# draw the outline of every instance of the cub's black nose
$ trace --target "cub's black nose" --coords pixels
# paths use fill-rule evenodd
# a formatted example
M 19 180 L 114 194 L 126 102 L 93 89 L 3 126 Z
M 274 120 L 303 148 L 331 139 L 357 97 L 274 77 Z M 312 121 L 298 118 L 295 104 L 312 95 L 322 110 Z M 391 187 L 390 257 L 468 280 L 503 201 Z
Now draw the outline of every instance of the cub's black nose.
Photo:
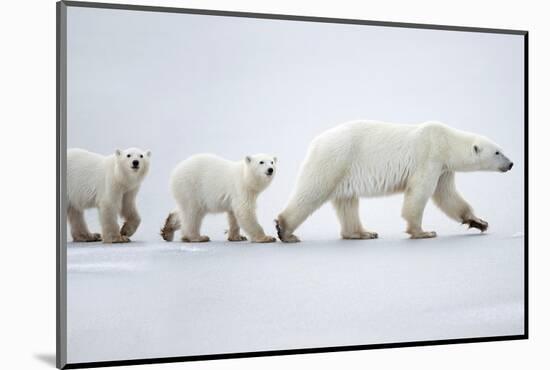
M 508 170 L 511 170 L 513 166 L 513 162 L 512 161 L 509 165 Z
M 273 168 L 268 168 L 267 172 L 270 174 L 274 173 L 273 172 Z
M 132 163 L 133 167 L 137 167 L 139 166 L 139 162 L 138 160 L 134 160 Z

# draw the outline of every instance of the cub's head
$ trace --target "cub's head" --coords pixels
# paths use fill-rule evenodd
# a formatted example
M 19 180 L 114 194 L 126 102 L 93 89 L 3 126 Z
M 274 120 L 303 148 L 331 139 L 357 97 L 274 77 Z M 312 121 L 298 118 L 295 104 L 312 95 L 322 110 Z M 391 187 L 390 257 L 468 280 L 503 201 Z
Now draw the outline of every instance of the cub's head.
M 247 172 L 252 175 L 257 182 L 264 183 L 269 183 L 273 178 L 276 172 L 277 158 L 271 155 L 265 154 L 257 154 L 253 155 L 246 156 L 244 161 L 248 171 Z
M 140 149 L 136 148 L 128 148 L 130 149 L 123 150 L 117 149 L 115 152 L 115 156 L 117 164 L 117 168 L 126 176 L 133 177 L 142 177 L 146 175 L 148 171 L 149 167 L 149 163 L 151 155 L 151 151 L 144 151 Z
M 487 139 L 479 136 L 472 145 L 472 153 L 475 170 L 486 171 L 495 171 L 506 172 L 512 169 L 513 163 L 509 158 L 505 156 L 501 148 L 494 143 Z

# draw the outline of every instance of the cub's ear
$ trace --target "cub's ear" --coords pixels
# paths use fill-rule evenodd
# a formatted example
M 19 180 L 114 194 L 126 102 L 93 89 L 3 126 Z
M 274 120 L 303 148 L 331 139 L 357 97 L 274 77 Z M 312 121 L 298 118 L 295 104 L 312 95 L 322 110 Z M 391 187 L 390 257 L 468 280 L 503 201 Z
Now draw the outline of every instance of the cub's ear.
M 151 150 L 147 150 L 146 153 L 147 157 L 151 157 L 152 153 Z
M 246 156 L 245 159 L 246 163 L 251 163 L 252 159 L 251 156 Z
M 273 162 L 276 163 L 277 163 L 277 157 L 273 157 Z
M 481 152 L 481 148 L 477 145 L 473 145 L 473 151 L 475 154 L 479 154 Z
M 116 149 L 115 153 L 117 156 L 121 156 L 122 153 L 120 149 Z

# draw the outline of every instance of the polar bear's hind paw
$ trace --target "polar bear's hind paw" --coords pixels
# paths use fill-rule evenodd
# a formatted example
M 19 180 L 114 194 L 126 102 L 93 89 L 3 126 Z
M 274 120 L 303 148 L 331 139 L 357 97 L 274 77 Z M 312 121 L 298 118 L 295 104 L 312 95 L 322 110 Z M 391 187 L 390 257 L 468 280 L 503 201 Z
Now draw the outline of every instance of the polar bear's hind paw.
M 284 220 L 280 215 L 278 218 L 274 220 L 278 236 L 281 241 L 287 243 L 295 243 L 300 242 L 300 240 L 297 236 L 292 234 L 290 235 L 285 235 L 285 224 Z

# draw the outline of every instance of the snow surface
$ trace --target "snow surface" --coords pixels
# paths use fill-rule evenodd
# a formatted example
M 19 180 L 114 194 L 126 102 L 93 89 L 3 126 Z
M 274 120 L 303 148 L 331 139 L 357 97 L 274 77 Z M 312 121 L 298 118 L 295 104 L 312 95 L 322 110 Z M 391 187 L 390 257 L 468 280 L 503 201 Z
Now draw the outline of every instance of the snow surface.
M 381 239 L 368 241 L 310 240 L 293 245 L 279 243 L 271 244 L 227 243 L 220 240 L 201 244 L 175 242 L 151 241 L 112 246 L 68 243 L 68 362 L 80 362 L 304 348 L 523 334 L 523 303 L 523 237 L 497 234 L 480 234 L 472 232 L 445 236 L 430 240 L 407 240 L 404 235 L 384 235 Z

